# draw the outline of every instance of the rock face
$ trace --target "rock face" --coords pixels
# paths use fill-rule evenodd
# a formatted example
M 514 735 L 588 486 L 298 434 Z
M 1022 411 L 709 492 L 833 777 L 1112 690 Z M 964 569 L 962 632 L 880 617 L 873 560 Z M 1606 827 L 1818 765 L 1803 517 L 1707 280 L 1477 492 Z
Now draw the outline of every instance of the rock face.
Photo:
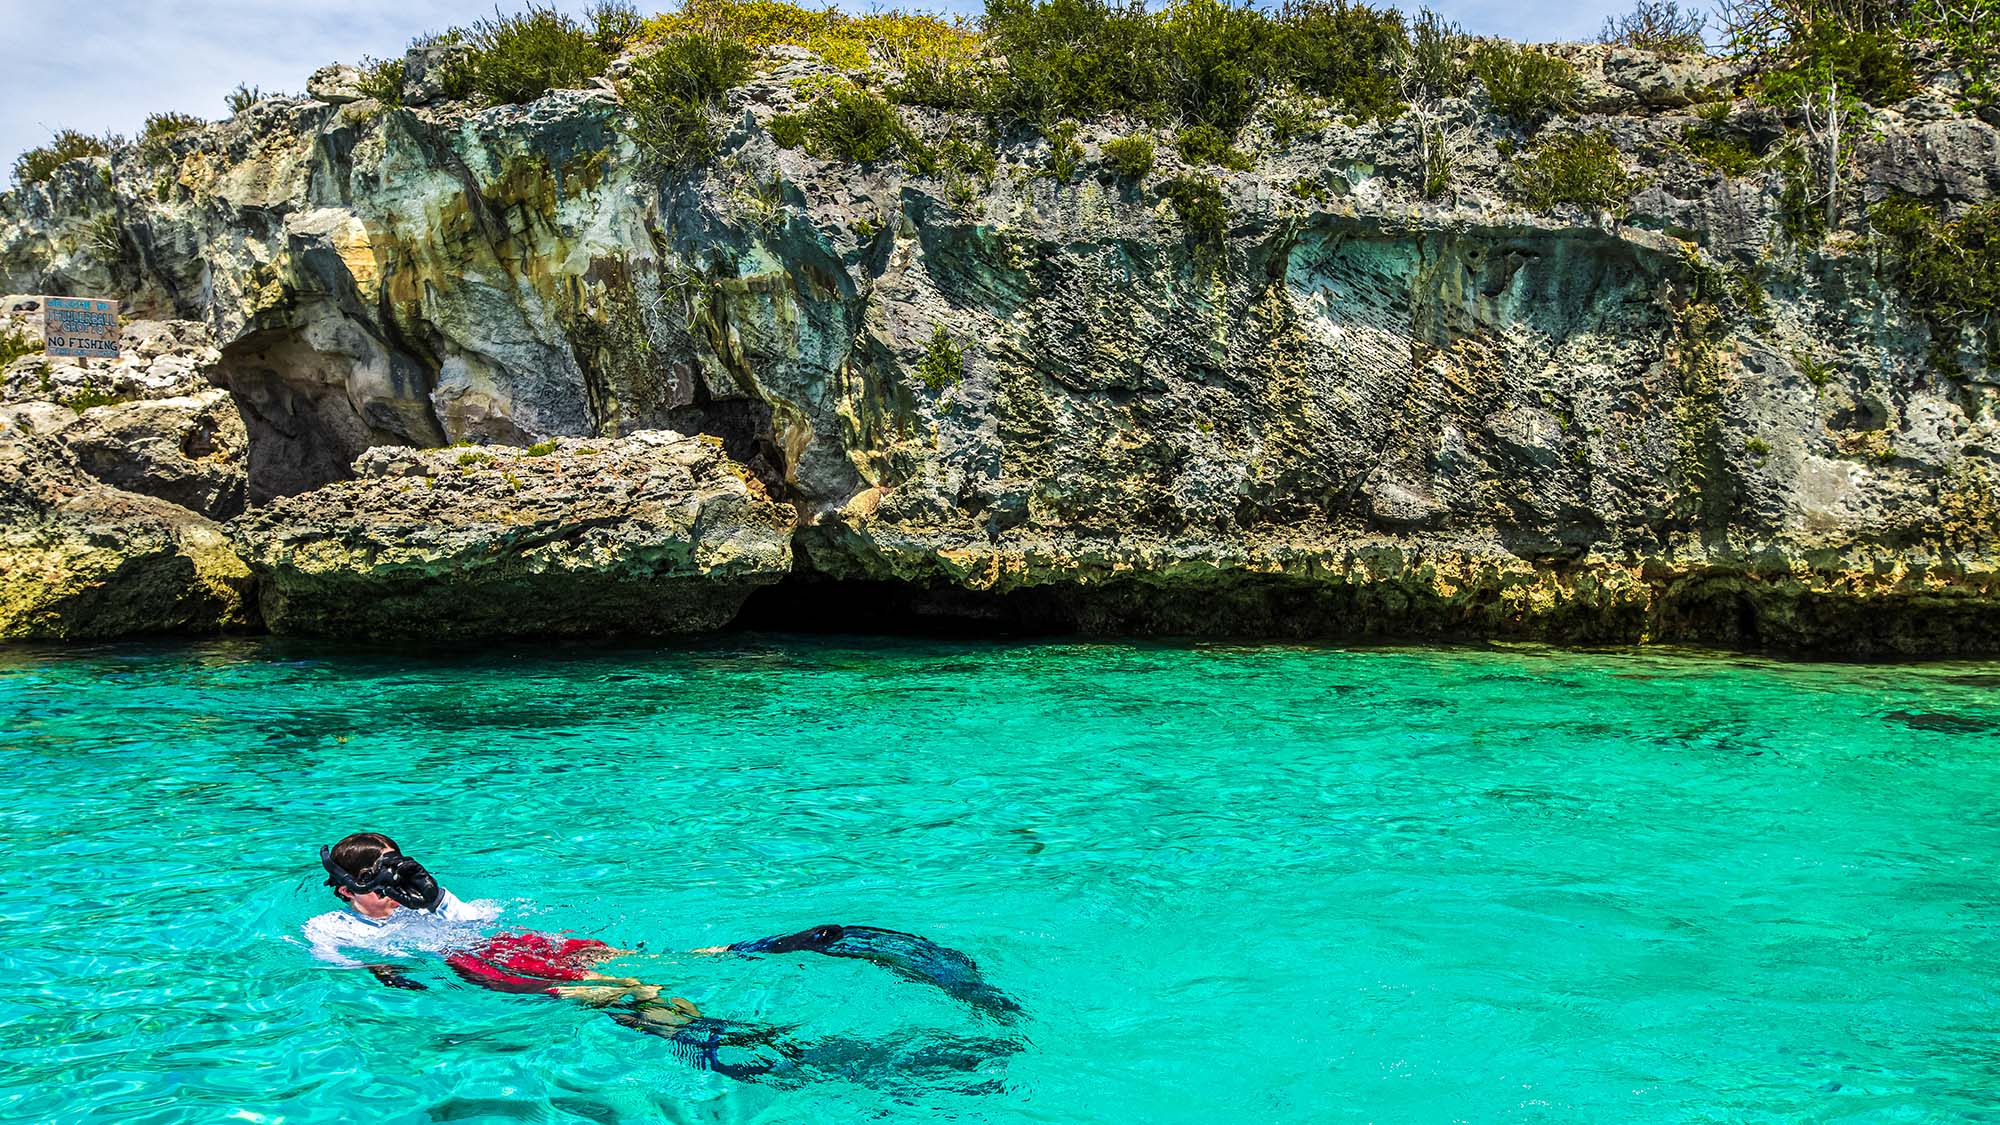
M 1188 168 L 1166 143 L 1149 178 L 1122 180 L 1101 162 L 1114 128 L 1084 125 L 1079 171 L 1058 179 L 1043 140 L 1004 140 L 993 175 L 835 162 L 777 146 L 767 127 L 825 67 L 804 51 L 773 50 L 731 102 L 719 156 L 704 168 L 660 170 L 624 135 L 615 92 L 561 91 L 524 106 L 419 105 L 278 98 L 172 142 L 165 155 L 119 153 L 0 198 L 0 289 L 126 292 L 143 315 L 201 319 L 219 348 L 207 377 L 231 392 L 248 429 L 247 536 L 280 628 L 444 631 L 493 629 L 496 609 L 561 567 L 505 545 L 511 503 L 488 474 L 351 480 L 371 446 L 515 445 L 663 429 L 709 434 L 799 516 L 799 564 L 806 577 L 893 585 L 927 612 L 1009 616 L 1101 631 L 1687 641 L 1917 655 L 2000 649 L 2000 375 L 1973 333 L 1935 330 L 1884 280 L 1865 231 L 1868 206 L 1896 192 L 1955 214 L 2000 193 L 2000 129 L 1953 110 L 1942 88 L 1868 114 L 1828 239 L 1806 246 L 1787 235 L 1782 162 L 1727 176 L 1690 155 L 1689 130 L 1716 130 L 1770 155 L 1783 126 L 1747 100 L 1697 117 L 1740 76 L 1724 63 L 1577 47 L 1590 111 L 1547 132 L 1606 131 L 1636 180 L 1622 217 L 1569 205 L 1535 213 L 1510 198 L 1497 144 L 1530 142 L 1475 95 L 1436 110 L 1466 132 L 1448 192 L 1424 199 L 1411 118 L 1351 125 L 1335 119 L 1286 142 L 1260 119 L 1238 137 L 1251 169 Z M 1223 231 L 1188 231 L 1162 185 L 1179 175 L 1214 176 L 1227 210 Z M 532 603 L 519 609 L 557 632 L 633 613 L 632 584 L 615 575 L 577 595 L 600 607 L 564 621 Z M 935 143 L 978 122 L 906 107 L 910 124 Z M 699 620 L 691 593 L 641 628 Z M 472 530 L 426 546 L 415 530 L 429 519 Z M 554 508 L 536 508 L 535 526 L 570 526 Z M 340 514 L 364 500 L 384 528 Z
M 171 503 L 111 488 L 86 476 L 66 449 L 55 439 L 0 429 L 0 640 L 79 640 L 168 631 L 201 632 L 254 626 L 249 573 L 218 525 Z
M 501 447 L 371 449 L 354 465 L 358 478 L 258 507 L 231 525 L 259 577 L 264 618 L 275 632 L 435 640 L 515 636 L 646 636 L 709 630 L 728 623 L 750 591 L 784 577 L 791 568 L 792 511 L 767 499 L 759 485 L 711 440 L 650 431 L 610 440 L 567 440 L 526 451 Z
M 60 438 L 88 474 L 118 488 L 162 498 L 211 518 L 225 521 L 243 511 L 247 435 L 235 404 L 226 392 L 211 388 L 193 395 L 92 407 L 60 431 Z

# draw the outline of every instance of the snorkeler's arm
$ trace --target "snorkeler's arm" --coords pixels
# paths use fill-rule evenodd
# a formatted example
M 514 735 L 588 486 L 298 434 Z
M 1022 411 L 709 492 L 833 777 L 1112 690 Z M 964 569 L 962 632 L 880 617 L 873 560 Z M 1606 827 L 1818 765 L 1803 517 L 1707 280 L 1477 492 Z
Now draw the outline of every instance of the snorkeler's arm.
M 400 966 L 388 964 L 370 964 L 365 966 L 372 975 L 382 984 L 388 987 L 407 990 L 428 990 L 429 986 L 406 976 Z

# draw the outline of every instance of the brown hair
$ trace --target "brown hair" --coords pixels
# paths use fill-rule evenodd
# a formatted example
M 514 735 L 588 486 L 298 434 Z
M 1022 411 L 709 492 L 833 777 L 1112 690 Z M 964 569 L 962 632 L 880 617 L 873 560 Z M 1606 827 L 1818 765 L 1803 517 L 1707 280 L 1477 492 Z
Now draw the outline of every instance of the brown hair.
M 332 847 L 330 857 L 333 864 L 358 881 L 363 881 L 384 854 L 399 853 L 400 849 L 392 839 L 383 834 L 371 832 L 358 832 L 345 837 Z M 337 897 L 347 898 L 335 878 L 329 875 L 327 885 L 333 888 Z

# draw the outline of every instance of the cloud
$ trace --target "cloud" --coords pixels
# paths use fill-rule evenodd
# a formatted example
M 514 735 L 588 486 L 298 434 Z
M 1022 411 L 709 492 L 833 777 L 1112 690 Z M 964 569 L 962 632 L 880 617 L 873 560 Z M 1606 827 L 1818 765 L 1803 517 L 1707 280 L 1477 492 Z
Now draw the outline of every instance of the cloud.
M 276 92 L 302 92 L 309 73 L 327 63 L 397 55 L 413 36 L 492 15 L 488 0 L 452 0 L 428 4 L 397 0 L 306 0 L 294 3 L 249 4 L 202 0 L 146 3 L 119 0 L 74 7 L 41 0 L 0 0 L 0 26 L 9 32 L 9 66 L 0 69 L 0 162 L 9 167 L 20 151 L 46 142 L 57 128 L 132 135 L 150 113 L 172 110 L 214 119 L 226 114 L 224 98 L 241 83 Z M 1549 5 L 1528 0 L 1444 0 L 1432 6 L 1470 31 L 1533 40 L 1588 37 L 1615 4 Z M 935 5 L 949 11 L 978 12 L 982 4 L 960 0 Z M 583 0 L 561 0 L 556 6 L 576 14 L 588 6 Z M 857 11 L 879 5 L 848 3 Z

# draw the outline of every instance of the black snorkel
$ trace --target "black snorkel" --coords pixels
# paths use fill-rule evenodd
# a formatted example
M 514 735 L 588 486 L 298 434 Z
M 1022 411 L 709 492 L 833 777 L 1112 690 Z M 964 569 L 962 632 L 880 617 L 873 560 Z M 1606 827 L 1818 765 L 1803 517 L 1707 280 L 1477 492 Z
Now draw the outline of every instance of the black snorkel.
M 366 879 L 358 879 L 334 863 L 330 845 L 321 848 L 322 863 L 329 875 L 326 885 L 344 888 L 352 894 L 378 893 L 404 906 L 433 912 L 442 901 L 443 891 L 427 870 L 415 860 L 395 852 L 384 852 L 366 873 Z

